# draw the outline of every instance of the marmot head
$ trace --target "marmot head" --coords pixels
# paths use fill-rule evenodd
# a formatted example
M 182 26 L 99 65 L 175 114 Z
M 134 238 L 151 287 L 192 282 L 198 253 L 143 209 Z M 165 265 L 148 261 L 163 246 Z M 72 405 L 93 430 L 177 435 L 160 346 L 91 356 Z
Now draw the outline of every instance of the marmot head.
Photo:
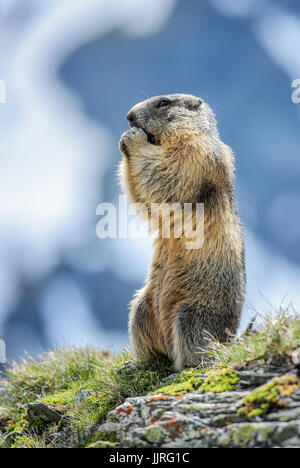
M 131 127 L 135 127 L 143 129 L 148 136 L 149 142 L 153 144 L 159 144 L 164 133 L 186 129 L 193 130 L 209 137 L 218 137 L 218 132 L 215 117 L 213 111 L 206 102 L 196 96 L 183 94 L 169 94 L 150 98 L 134 106 L 127 114 L 127 118 Z

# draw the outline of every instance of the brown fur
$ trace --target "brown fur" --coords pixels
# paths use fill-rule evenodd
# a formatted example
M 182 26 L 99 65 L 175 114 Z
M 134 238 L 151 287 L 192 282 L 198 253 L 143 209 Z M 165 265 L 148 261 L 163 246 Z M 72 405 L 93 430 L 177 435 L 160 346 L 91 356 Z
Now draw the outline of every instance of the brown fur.
M 186 249 L 186 238 L 163 238 L 160 225 L 158 238 L 154 241 L 155 250 L 151 268 L 144 288 L 137 293 L 131 305 L 129 327 L 133 348 L 138 358 L 150 360 L 157 351 L 165 354 L 175 363 L 175 367 L 179 370 L 187 366 L 200 364 L 201 358 L 199 349 L 207 344 L 208 333 L 223 341 L 228 340 L 228 331 L 233 335 L 238 328 L 245 290 L 245 276 L 243 234 L 235 205 L 234 190 L 234 159 L 231 149 L 220 141 L 213 113 L 207 104 L 194 96 L 182 95 L 169 95 L 152 98 L 137 105 L 127 115 L 133 128 L 121 136 L 120 149 L 124 156 L 120 166 L 120 176 L 124 188 L 134 203 L 144 203 L 149 210 L 152 203 L 193 203 L 204 203 L 204 245 L 198 249 Z M 173 216 L 173 235 L 176 216 L 175 212 Z M 169 104 L 160 105 L 164 98 Z

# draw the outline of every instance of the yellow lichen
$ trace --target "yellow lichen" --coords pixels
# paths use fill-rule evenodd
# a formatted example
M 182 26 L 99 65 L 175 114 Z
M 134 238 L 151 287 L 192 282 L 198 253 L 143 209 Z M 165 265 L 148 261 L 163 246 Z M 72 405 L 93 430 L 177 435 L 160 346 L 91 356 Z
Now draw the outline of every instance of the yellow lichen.
M 155 393 L 163 393 L 167 395 L 180 396 L 197 388 L 201 385 L 202 381 L 202 380 L 198 378 L 193 377 L 188 380 L 188 381 L 180 383 L 168 385 L 157 390 Z
M 236 385 L 240 379 L 236 373 L 229 369 L 222 369 L 209 374 L 206 380 L 200 388 L 200 392 L 208 392 L 219 393 L 227 391 L 233 390 Z
M 243 406 L 238 411 L 238 415 L 243 415 L 250 419 L 256 416 L 261 416 L 269 412 L 274 406 L 285 406 L 287 397 L 299 387 L 299 378 L 292 375 L 285 375 L 283 376 L 274 378 L 262 386 L 255 389 L 247 396 L 243 400 Z
M 197 375 L 197 371 L 195 369 L 193 372 L 189 371 L 189 377 L 185 380 L 181 382 L 175 382 L 171 384 L 158 389 L 155 393 L 163 393 L 167 395 L 180 396 L 188 392 L 198 389 L 202 392 L 209 392 L 218 393 L 232 390 L 239 381 L 239 377 L 236 373 L 229 369 L 222 369 L 217 371 L 209 373 L 205 381 Z

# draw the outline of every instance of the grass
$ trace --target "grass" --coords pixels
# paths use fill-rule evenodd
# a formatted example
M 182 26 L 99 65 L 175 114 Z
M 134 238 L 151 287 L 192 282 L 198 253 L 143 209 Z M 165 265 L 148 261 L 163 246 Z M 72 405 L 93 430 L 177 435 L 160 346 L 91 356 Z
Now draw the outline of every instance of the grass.
M 30 423 L 27 416 L 27 404 L 40 401 L 59 410 L 69 417 L 67 429 L 69 435 L 68 446 L 77 447 L 86 447 L 95 442 L 94 430 L 105 418 L 108 412 L 128 398 L 157 392 L 163 388 L 169 389 L 171 394 L 178 391 L 183 392 L 199 387 L 203 370 L 191 369 L 179 373 L 167 382 L 163 379 L 173 373 L 170 362 L 161 356 L 150 366 L 140 365 L 134 368 L 125 365 L 132 359 L 128 351 L 124 351 L 117 355 L 90 348 L 81 349 L 77 348 L 67 349 L 59 348 L 47 353 L 38 360 L 29 358 L 19 363 L 14 363 L 7 369 L 7 373 L 0 382 L 0 387 L 4 387 L 5 397 L 0 398 L 0 447 L 50 447 L 55 446 L 54 438 L 61 428 L 60 424 Z M 235 386 L 230 373 L 230 383 L 227 375 L 219 374 L 228 370 L 246 367 L 251 363 L 261 363 L 275 361 L 291 363 L 300 348 L 300 317 L 290 309 L 286 310 L 281 308 L 278 312 L 268 315 L 256 329 L 233 342 L 224 344 L 211 340 L 206 350 L 209 356 L 209 371 L 214 373 L 212 382 L 206 380 L 207 387 L 203 391 L 211 391 L 211 385 L 227 389 L 228 384 Z M 103 444 L 117 443 L 103 438 Z M 225 387 L 224 376 L 227 378 Z
M 45 431 L 49 432 L 49 427 L 39 427 L 35 424 L 30 424 L 27 419 L 27 404 L 39 401 L 43 402 L 58 409 L 72 418 L 72 433 L 78 435 L 73 442 L 75 446 L 85 444 L 83 434 L 88 438 L 95 426 L 102 422 L 109 411 L 129 397 L 146 394 L 158 387 L 161 379 L 172 373 L 170 363 L 162 356 L 150 368 L 146 368 L 141 365 L 132 369 L 123 366 L 130 360 L 130 354 L 125 351 L 117 355 L 109 354 L 92 348 L 78 349 L 64 349 L 60 348 L 44 355 L 39 361 L 32 358 L 22 361 L 21 364 L 13 363 L 12 367 L 7 369 L 7 374 L 0 383 L 5 388 L 5 398 L 0 399 L 0 405 L 3 409 L 0 413 L 0 427 L 6 434 L 15 433 L 28 433 L 15 441 L 22 445 L 29 434 L 30 443 L 37 445 L 38 438 L 40 443 Z M 54 434 L 58 429 L 56 424 L 50 429 Z
M 273 310 L 262 318 L 261 324 L 257 326 L 253 332 L 250 332 L 232 342 L 226 343 L 220 343 L 215 340 L 211 340 L 205 351 L 210 357 L 211 366 L 215 368 L 244 367 L 249 363 L 256 361 L 265 362 L 272 360 L 291 362 L 296 352 L 300 360 L 300 316 L 292 307 L 284 308 L 282 305 L 277 311 Z

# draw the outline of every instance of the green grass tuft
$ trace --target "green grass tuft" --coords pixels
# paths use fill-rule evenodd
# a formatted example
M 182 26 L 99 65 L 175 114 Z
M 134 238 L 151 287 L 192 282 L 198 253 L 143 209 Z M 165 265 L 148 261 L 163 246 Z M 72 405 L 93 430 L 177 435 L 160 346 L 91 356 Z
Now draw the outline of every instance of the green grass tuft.
M 273 358 L 284 361 L 291 362 L 294 353 L 298 353 L 298 358 L 300 358 L 300 315 L 290 307 L 286 308 L 280 307 L 278 311 L 274 311 L 263 317 L 262 323 L 253 331 L 246 334 L 240 338 L 228 343 L 220 343 L 215 340 L 211 341 L 204 351 L 209 355 L 211 366 L 215 368 L 244 367 L 249 363 L 255 361 L 269 361 Z

